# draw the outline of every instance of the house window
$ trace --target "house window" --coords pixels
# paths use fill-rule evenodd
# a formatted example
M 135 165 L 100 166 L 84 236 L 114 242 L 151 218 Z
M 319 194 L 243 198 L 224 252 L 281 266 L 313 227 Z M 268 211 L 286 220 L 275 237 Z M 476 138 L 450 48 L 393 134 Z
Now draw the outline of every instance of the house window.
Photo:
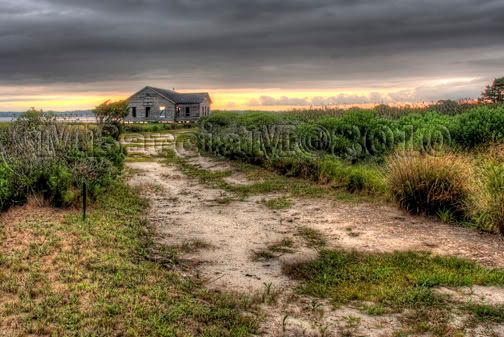
M 165 106 L 161 106 L 160 109 L 160 118 L 166 118 L 166 108 Z
M 149 118 L 150 112 L 151 111 L 151 107 L 146 107 L 145 110 L 145 118 Z
M 136 107 L 131 107 L 131 113 L 133 118 L 136 118 L 137 116 L 137 114 Z
M 185 110 L 185 115 L 186 117 L 190 117 L 190 107 L 186 107 Z

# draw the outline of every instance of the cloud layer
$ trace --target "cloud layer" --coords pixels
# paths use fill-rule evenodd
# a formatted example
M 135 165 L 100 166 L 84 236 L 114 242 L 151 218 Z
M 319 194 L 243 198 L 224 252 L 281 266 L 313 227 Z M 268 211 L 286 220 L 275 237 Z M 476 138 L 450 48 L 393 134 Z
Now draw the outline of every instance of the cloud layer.
M 501 40 L 504 30 L 504 2 L 497 0 L 405 0 L 401 1 L 345 0 L 174 0 L 170 1 L 156 0 L 2 0 L 0 7 L 0 85 L 89 84 L 91 88 L 102 83 L 112 83 L 122 90 L 131 90 L 140 81 L 172 87 L 239 88 L 308 88 L 389 87 L 395 84 L 399 87 L 429 78 L 479 78 L 479 82 L 467 82 L 454 93 L 460 96 L 476 93 L 482 81 L 498 75 L 504 68 L 504 47 Z M 414 96 L 431 98 L 440 92 L 435 84 L 426 89 L 417 83 Z M 335 100 L 356 98 L 336 96 Z

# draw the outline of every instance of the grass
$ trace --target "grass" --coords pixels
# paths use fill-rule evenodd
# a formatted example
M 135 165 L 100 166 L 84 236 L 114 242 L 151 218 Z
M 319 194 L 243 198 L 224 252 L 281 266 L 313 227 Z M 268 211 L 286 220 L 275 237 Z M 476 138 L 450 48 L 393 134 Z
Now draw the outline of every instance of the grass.
M 504 286 L 504 269 L 487 269 L 473 262 L 454 257 L 437 257 L 424 253 L 400 252 L 383 254 L 322 250 L 318 260 L 285 266 L 284 272 L 292 277 L 301 281 L 300 291 L 305 294 L 328 299 L 335 305 L 343 305 L 358 302 L 371 302 L 375 304 L 368 309 L 373 314 L 388 312 L 413 312 L 410 318 L 404 317 L 405 325 L 415 333 L 429 331 L 444 337 L 448 328 L 448 322 L 435 321 L 434 316 L 439 319 L 459 310 L 487 322 L 504 322 L 502 307 L 456 304 L 449 301 L 445 296 L 436 293 L 432 290 L 437 287 L 469 287 L 474 285 L 491 286 Z
M 315 229 L 307 227 L 303 227 L 299 228 L 298 233 L 306 242 L 309 247 L 316 248 L 320 248 L 324 247 L 327 243 L 326 239 L 321 232 Z
M 253 253 L 253 261 L 268 261 L 277 258 L 282 255 L 293 252 L 294 242 L 289 238 L 285 238 L 277 242 L 270 245 L 266 249 L 259 251 Z
M 195 253 L 201 250 L 206 250 L 214 248 L 212 245 L 202 240 L 195 239 L 193 240 L 184 241 L 180 246 L 175 247 L 177 251 L 179 251 L 185 253 Z
M 291 208 L 293 205 L 293 201 L 286 197 L 277 197 L 279 198 L 274 198 L 266 200 L 262 200 L 263 204 L 270 209 L 276 210 L 285 209 Z
M 249 315 L 247 319 L 241 313 L 249 308 L 247 299 L 240 295 L 220 294 L 206 290 L 198 281 L 180 276 L 173 268 L 177 260 L 175 250 L 164 247 L 156 247 L 144 217 L 145 203 L 136 192 L 122 184 L 118 184 L 108 193 L 101 196 L 90 212 L 87 221 L 83 222 L 77 212 L 71 212 L 63 221 L 52 221 L 40 220 L 15 224 L 2 224 L 2 241 L 15 235 L 19 235 L 21 244 L 15 247 L 0 246 L 0 297 L 2 304 L 0 311 L 0 330 L 8 335 L 97 336 L 121 335 L 126 336 L 247 336 L 256 331 L 256 321 Z
M 480 321 L 488 321 L 500 323 L 504 323 L 504 305 L 496 306 L 484 305 L 474 304 L 470 304 L 466 306 L 467 310 L 473 313 L 476 319 Z
M 237 161 L 229 161 L 229 164 L 233 166 L 233 171 L 211 171 L 189 163 L 185 158 L 179 157 L 173 150 L 169 149 L 164 152 L 164 163 L 168 164 L 175 165 L 185 174 L 193 179 L 197 179 L 200 183 L 235 194 L 238 200 L 251 195 L 257 195 L 271 193 L 282 193 L 287 194 L 293 197 L 299 197 L 320 198 L 324 197 L 347 201 L 360 201 L 377 202 L 380 197 L 365 194 L 351 193 L 345 190 L 339 189 L 335 189 L 330 186 L 321 185 L 305 179 L 286 177 L 256 166 Z M 240 185 L 236 185 L 226 182 L 224 178 L 231 176 L 235 172 L 242 172 L 251 180 L 251 184 Z M 269 203 L 271 207 L 282 206 L 288 207 L 289 202 L 286 196 L 285 199 L 276 200 Z
M 446 220 L 453 217 L 459 220 L 463 220 L 470 205 L 471 196 L 475 194 L 473 185 L 474 175 L 470 161 L 463 156 L 447 155 L 437 157 L 433 156 L 399 156 L 390 161 L 388 174 L 389 188 L 394 198 L 401 207 L 413 213 L 423 213 L 433 215 L 441 215 Z

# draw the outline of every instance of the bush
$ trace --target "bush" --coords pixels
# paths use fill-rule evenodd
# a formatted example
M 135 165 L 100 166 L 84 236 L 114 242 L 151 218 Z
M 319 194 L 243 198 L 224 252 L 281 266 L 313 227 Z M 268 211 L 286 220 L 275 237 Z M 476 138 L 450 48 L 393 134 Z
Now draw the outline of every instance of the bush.
M 456 116 L 455 122 L 451 128 L 450 131 L 455 141 L 462 146 L 469 149 L 482 144 L 488 144 L 495 141 L 500 141 L 504 140 L 504 106 L 498 106 L 493 107 L 487 106 L 481 106 L 460 115 Z
M 12 173 L 8 166 L 4 164 L 0 164 L 0 211 L 4 209 L 8 204 L 11 199 L 12 193 L 12 183 L 11 185 L 12 177 Z
M 121 174 L 125 157 L 125 151 L 111 136 L 105 136 L 100 128 L 85 128 L 81 126 L 59 123 L 49 115 L 37 110 L 30 110 L 15 122 L 0 131 L 2 159 L 0 166 L 0 210 L 15 204 L 23 204 L 31 194 L 41 195 L 54 206 L 60 207 L 69 205 L 77 199 L 83 183 L 89 185 L 90 197 L 95 197 L 113 183 L 114 179 Z
M 70 168 L 62 163 L 52 162 L 41 169 L 43 170 L 37 180 L 36 184 L 33 188 L 34 192 L 41 193 L 44 197 L 44 199 L 49 201 L 53 205 L 57 207 L 68 206 L 73 200 L 73 194 L 71 190 L 73 178 L 72 172 Z
M 419 109 L 409 109 L 406 114 L 401 113 L 390 117 L 377 111 L 356 108 L 346 111 L 327 111 L 284 113 L 260 112 L 238 113 L 217 113 L 202 119 L 198 133 L 198 146 L 202 151 L 271 168 L 284 175 L 305 178 L 324 183 L 334 184 L 353 192 L 357 191 L 380 192 L 385 190 L 385 183 L 380 169 L 374 165 L 383 163 L 395 150 L 407 153 L 414 151 L 424 155 L 437 155 L 461 149 L 469 149 L 504 139 L 504 106 L 460 106 L 453 112 L 450 107 L 453 102 L 441 102 L 437 106 Z M 464 205 L 457 205 L 446 193 L 463 193 L 453 186 L 448 165 L 443 166 L 433 159 L 427 159 L 424 164 L 408 169 L 429 170 L 424 165 L 434 165 L 436 170 L 430 178 L 426 173 L 421 177 L 401 177 L 407 181 L 411 178 L 433 179 L 432 184 L 401 192 L 397 195 L 412 212 L 440 213 L 445 218 L 462 217 Z M 418 198 L 419 205 L 409 200 Z M 436 180 L 436 173 L 441 174 L 440 181 Z M 458 200 L 464 204 L 468 196 Z M 420 164 L 413 161 L 409 165 Z
M 433 215 L 450 212 L 454 219 L 463 219 L 466 215 L 471 202 L 471 198 L 474 188 L 470 185 L 475 177 L 470 164 L 464 158 L 454 155 L 448 155 L 440 157 L 411 155 L 398 157 L 391 160 L 388 165 L 388 186 L 393 198 L 398 202 L 401 207 L 415 214 L 422 213 Z

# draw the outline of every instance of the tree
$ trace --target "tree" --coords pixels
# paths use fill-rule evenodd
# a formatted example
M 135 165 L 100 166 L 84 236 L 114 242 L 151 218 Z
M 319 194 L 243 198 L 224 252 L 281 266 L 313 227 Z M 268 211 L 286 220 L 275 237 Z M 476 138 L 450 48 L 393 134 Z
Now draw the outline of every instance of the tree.
M 96 116 L 98 124 L 101 126 L 103 131 L 111 136 L 117 140 L 118 140 L 121 133 L 123 119 L 128 115 L 129 111 L 128 102 L 124 100 L 113 102 L 109 100 L 98 106 L 93 110 Z
M 502 77 L 494 80 L 492 84 L 487 86 L 481 96 L 479 100 L 484 103 L 504 103 L 504 77 Z
M 94 109 L 94 112 L 98 121 L 98 123 L 103 124 L 109 123 L 113 124 L 118 122 L 122 122 L 129 112 L 128 102 L 125 100 L 114 102 L 108 100 L 101 104 Z

